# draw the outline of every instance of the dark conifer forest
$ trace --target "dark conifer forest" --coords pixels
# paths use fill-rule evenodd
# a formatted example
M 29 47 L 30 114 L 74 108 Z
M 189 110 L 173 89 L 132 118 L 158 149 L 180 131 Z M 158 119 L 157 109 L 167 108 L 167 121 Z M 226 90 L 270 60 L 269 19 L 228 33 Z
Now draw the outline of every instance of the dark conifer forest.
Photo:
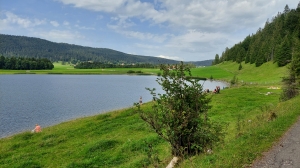
M 257 67 L 261 65 L 266 62 L 271 61 L 278 64 L 279 67 L 284 66 L 291 62 L 293 57 L 299 57 L 300 53 L 300 1 L 296 9 L 290 9 L 288 5 L 285 6 L 283 12 L 280 12 L 274 17 L 270 20 L 268 19 L 265 23 L 264 28 L 259 28 L 255 34 L 249 35 L 242 41 L 230 48 L 226 48 L 220 57 L 217 53 L 212 64 L 217 64 L 226 61 L 233 61 L 239 63 L 244 61 L 246 63 L 255 64 Z
M 33 58 L 15 57 L 8 57 L 0 56 L 0 69 L 19 70 L 36 70 L 53 69 L 54 67 L 54 66 L 51 61 L 46 58 L 37 59 Z

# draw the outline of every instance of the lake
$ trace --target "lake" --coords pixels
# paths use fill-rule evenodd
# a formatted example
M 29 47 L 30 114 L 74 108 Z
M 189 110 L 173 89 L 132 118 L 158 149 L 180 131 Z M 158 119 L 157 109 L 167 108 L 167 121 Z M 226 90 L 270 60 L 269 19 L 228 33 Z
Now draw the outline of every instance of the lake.
M 33 75 L 25 74 L 23 75 L 0 75 L 0 138 L 25 131 L 29 131 L 33 129 L 36 123 L 40 124 L 42 127 L 46 127 L 77 118 L 94 115 L 123 108 L 132 107 L 134 102 L 138 102 L 141 95 L 144 103 L 152 100 L 152 95 L 144 87 L 156 88 L 158 93 L 163 93 L 156 81 L 157 76 L 141 76 L 119 75 Z M 214 81 L 202 81 L 204 89 L 213 90 L 217 85 L 223 88 L 226 84 Z

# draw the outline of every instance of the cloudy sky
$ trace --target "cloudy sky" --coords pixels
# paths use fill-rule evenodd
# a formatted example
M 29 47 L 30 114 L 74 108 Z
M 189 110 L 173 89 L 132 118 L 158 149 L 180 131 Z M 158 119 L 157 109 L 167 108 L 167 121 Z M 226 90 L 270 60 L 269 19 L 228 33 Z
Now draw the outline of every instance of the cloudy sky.
M 271 20 L 278 12 L 283 12 L 286 3 L 292 9 L 296 8 L 300 0 L 0 0 L 0 33 L 3 34 L 27 36 L 40 38 L 55 42 L 61 42 L 99 48 L 108 48 L 131 54 L 162 57 L 178 60 L 187 61 L 200 61 L 214 58 L 216 54 L 220 55 L 226 47 L 230 47 L 241 41 L 248 35 L 256 32 L 259 27 L 263 27 L 267 19 Z

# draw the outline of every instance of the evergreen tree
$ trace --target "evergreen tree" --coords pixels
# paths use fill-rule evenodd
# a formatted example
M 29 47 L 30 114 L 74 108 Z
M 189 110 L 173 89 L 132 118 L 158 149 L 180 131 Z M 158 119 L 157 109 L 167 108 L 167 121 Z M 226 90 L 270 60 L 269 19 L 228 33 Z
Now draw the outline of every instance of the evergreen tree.
M 250 61 L 250 52 L 247 52 L 246 55 L 245 60 L 245 64 L 249 63 Z
M 278 48 L 276 59 L 277 63 L 279 67 L 286 65 L 287 63 L 291 61 L 292 56 L 291 51 L 291 45 L 289 41 L 289 37 L 288 39 L 287 35 L 284 39 L 284 40 L 280 46 Z
M 5 63 L 5 57 L 4 56 L 0 56 L 0 69 L 4 69 Z
M 300 53 L 297 53 L 293 55 L 293 58 L 290 65 L 288 67 L 289 72 L 289 76 L 284 78 L 283 79 L 284 84 L 283 91 L 280 98 L 283 101 L 288 100 L 294 97 L 299 94 L 300 84 L 300 79 L 299 81 L 300 75 Z
M 219 59 L 219 55 L 217 53 L 215 56 L 214 62 L 215 66 L 217 64 L 219 64 L 220 60 Z
M 288 5 L 286 5 L 284 9 L 284 14 L 286 14 L 290 12 L 290 9 Z

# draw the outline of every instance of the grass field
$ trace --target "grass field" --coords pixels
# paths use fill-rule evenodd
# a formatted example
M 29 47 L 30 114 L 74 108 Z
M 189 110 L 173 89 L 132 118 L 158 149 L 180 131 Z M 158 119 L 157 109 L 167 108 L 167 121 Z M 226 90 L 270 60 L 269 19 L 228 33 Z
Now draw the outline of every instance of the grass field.
M 287 75 L 287 69 L 286 67 L 282 67 L 278 68 L 277 65 L 272 62 L 268 62 L 259 67 L 260 68 L 255 67 L 255 64 L 248 64 L 242 63 L 242 69 L 238 71 L 239 64 L 238 64 L 234 62 L 225 62 L 220 64 L 213 66 L 192 69 L 192 74 L 195 76 L 199 76 L 207 78 L 211 78 L 211 76 L 215 79 L 229 81 L 235 76 L 237 77 L 239 82 L 243 82 L 255 84 L 279 84 L 281 80 L 281 76 L 282 77 Z
M 56 62 L 52 64 L 54 64 L 54 68 L 51 70 L 0 70 L 0 74 L 106 74 L 110 75 L 115 74 L 128 74 L 126 73 L 130 70 L 137 71 L 141 71 L 146 75 L 156 75 L 159 70 L 160 69 L 156 69 L 136 68 L 116 68 L 96 69 L 76 69 L 71 65 L 68 64 L 62 65 L 61 62 Z
M 158 155 L 159 161 L 159 167 L 165 167 L 171 159 L 169 144 L 158 137 L 140 118 L 133 108 L 122 110 L 62 123 L 52 127 L 44 128 L 42 133 L 34 134 L 26 132 L 9 137 L 0 139 L 0 165 L 5 168 L 12 167 L 126 167 L 130 168 L 135 167 L 153 167 L 153 163 L 156 163 L 153 157 Z M 271 147 L 274 142 L 295 122 L 300 114 L 299 96 L 286 102 L 279 102 L 280 90 L 268 88 L 274 85 L 280 86 L 280 78 L 285 72 L 286 68 L 278 68 L 271 63 L 256 68 L 251 65 L 244 65 L 241 71 L 237 70 L 239 64 L 229 62 L 211 67 L 193 69 L 194 76 L 201 75 L 217 78 L 223 80 L 231 80 L 234 75 L 237 75 L 239 81 L 244 80 L 237 86 L 229 89 L 221 90 L 221 94 L 209 95 L 212 99 L 211 103 L 212 107 L 208 112 L 211 121 L 221 123 L 226 131 L 226 136 L 223 144 L 215 147 L 212 154 L 202 154 L 183 160 L 177 167 L 248 167 L 264 151 Z M 143 110 L 151 110 L 151 102 L 142 105 Z M 271 117 L 273 113 L 277 115 L 277 119 Z M 153 147 L 148 147 L 150 143 Z M 64 69 L 64 65 L 60 68 Z

